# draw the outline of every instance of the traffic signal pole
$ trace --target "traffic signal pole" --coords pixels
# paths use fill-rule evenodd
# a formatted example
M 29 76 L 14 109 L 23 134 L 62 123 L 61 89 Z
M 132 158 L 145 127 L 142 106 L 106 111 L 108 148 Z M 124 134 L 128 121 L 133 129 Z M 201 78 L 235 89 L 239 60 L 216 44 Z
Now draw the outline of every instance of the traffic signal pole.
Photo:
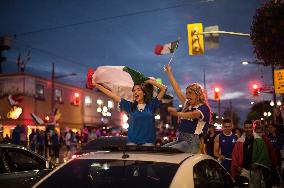
M 275 90 L 274 75 L 274 70 L 275 68 L 273 64 L 271 65 L 272 77 L 272 81 L 273 91 L 274 89 L 273 94 L 273 101 L 275 105 L 273 107 L 273 114 L 272 112 L 273 118 L 273 122 L 275 125 L 276 121 L 276 114 L 275 116 L 276 110 L 275 106 L 276 104 L 276 95 Z
M 208 32 L 203 32 L 199 34 L 225 34 L 234 35 L 241 36 L 250 37 L 250 34 L 240 33 L 234 32 L 220 31 L 212 31 Z

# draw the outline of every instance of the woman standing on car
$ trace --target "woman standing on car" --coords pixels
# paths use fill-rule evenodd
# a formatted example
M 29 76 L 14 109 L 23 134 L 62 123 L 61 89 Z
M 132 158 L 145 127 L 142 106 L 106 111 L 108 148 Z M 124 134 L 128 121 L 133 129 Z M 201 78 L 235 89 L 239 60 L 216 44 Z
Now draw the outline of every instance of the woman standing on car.
M 101 85 L 96 83 L 92 83 L 95 87 L 104 93 L 115 101 L 119 103 L 120 110 L 126 112 L 128 116 L 129 120 L 128 121 L 129 125 L 128 132 L 128 145 L 139 145 L 154 146 L 156 140 L 155 115 L 155 111 L 160 107 L 160 101 L 164 95 L 166 91 L 166 86 L 158 83 L 155 80 L 149 79 L 143 83 L 135 85 L 132 89 L 133 94 L 134 102 L 128 101 L 122 98 L 113 92 L 107 89 Z M 156 97 L 153 97 L 153 86 L 156 86 L 160 91 Z
M 184 106 L 181 112 L 179 112 L 174 108 L 171 107 L 167 110 L 174 116 L 180 118 L 180 123 L 177 134 L 177 141 L 172 142 L 163 146 L 167 147 L 171 147 L 179 149 L 185 152 L 195 153 L 199 153 L 200 142 L 199 135 L 201 134 L 206 135 L 207 133 L 211 115 L 210 109 L 207 102 L 205 94 L 202 88 L 199 84 L 195 83 L 188 85 L 186 89 L 186 94 L 184 95 L 173 75 L 171 68 L 168 63 L 165 67 L 165 71 L 175 92 L 183 106 Z

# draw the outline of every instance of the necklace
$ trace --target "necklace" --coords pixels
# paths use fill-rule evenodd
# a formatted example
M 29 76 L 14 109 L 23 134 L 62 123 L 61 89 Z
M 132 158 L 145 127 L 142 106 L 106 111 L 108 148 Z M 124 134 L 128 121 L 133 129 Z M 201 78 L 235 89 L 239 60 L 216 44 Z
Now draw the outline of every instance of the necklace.
M 141 113 L 143 111 L 146 105 L 147 104 L 139 104 L 138 103 L 137 108 Z

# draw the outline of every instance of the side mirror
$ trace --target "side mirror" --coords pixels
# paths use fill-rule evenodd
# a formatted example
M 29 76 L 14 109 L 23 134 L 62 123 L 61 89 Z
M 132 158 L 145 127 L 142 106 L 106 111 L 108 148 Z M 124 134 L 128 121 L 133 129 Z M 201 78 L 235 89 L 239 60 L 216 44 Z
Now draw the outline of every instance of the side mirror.
M 249 185 L 249 179 L 247 177 L 243 176 L 238 176 L 233 180 L 235 180 L 234 185 L 240 187 L 248 187 Z

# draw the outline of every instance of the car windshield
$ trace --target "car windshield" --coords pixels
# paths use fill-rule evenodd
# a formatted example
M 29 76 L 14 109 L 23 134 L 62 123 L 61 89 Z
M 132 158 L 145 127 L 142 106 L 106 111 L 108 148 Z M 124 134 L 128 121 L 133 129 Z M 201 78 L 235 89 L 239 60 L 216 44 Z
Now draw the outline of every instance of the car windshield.
M 130 187 L 148 187 L 146 188 L 155 187 L 169 187 L 170 184 L 178 168 L 179 164 L 165 163 L 160 162 L 138 161 L 116 160 L 110 160 L 86 159 L 80 160 L 78 159 L 71 162 L 60 169 L 56 172 L 38 187 L 121 187 L 125 188 Z

